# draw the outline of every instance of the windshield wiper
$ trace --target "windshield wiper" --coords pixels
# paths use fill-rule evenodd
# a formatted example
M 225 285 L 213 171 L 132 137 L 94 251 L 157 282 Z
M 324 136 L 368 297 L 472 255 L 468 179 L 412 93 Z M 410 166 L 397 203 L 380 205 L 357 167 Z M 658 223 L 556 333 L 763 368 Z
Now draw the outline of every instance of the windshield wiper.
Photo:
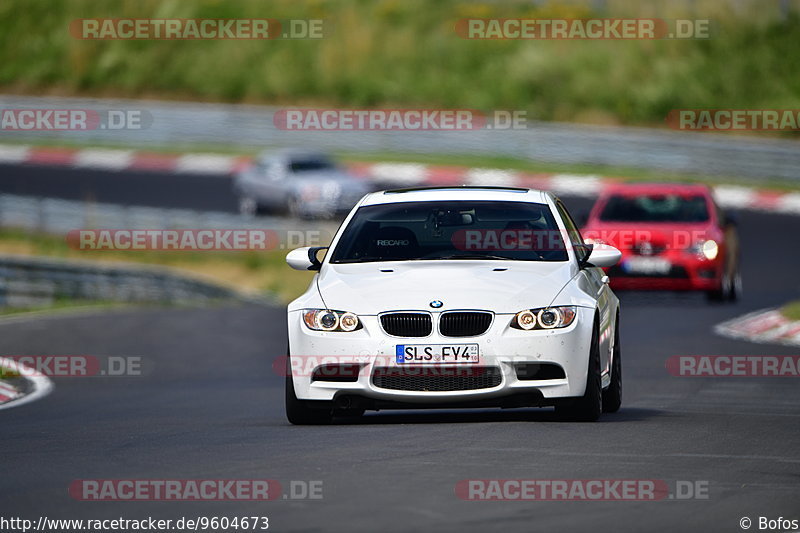
M 509 257 L 487 254 L 454 254 L 450 255 L 435 257 L 429 259 L 441 260 L 464 259 L 484 259 L 507 260 L 517 260 Z
M 331 261 L 331 263 L 336 264 L 348 264 L 366 262 L 374 262 L 387 261 L 387 259 L 371 256 L 365 256 L 365 257 L 334 260 Z
M 454 260 L 458 259 L 471 260 L 500 260 L 519 261 L 520 259 L 488 254 L 453 254 L 444 256 L 432 257 L 408 258 L 384 258 L 371 256 L 367 256 L 359 258 L 332 260 L 331 263 L 336 264 L 345 264 L 373 262 L 404 261 L 418 261 L 441 260 Z

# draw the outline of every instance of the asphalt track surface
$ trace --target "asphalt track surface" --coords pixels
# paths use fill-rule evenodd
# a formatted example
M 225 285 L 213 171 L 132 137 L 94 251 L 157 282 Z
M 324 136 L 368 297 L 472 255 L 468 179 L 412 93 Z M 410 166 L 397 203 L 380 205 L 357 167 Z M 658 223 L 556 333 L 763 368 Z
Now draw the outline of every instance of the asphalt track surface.
M 71 200 L 123 204 L 151 207 L 166 207 L 202 210 L 236 212 L 237 202 L 231 188 L 231 180 L 229 176 L 135 171 L 111 172 L 104 170 L 64 167 L 50 167 L 0 164 L 0 193 L 28 196 L 39 196 Z
M 322 427 L 290 427 L 283 416 L 283 378 L 272 371 L 272 361 L 283 354 L 286 342 L 284 309 L 265 306 L 237 306 L 196 309 L 144 309 L 0 324 L 0 340 L 4 354 L 79 354 L 141 356 L 150 370 L 144 376 L 124 378 L 59 378 L 54 393 L 34 403 L 0 412 L 3 467 L 0 479 L 0 516 L 29 518 L 170 518 L 206 516 L 269 516 L 271 531 L 742 531 L 738 521 L 747 515 L 758 531 L 758 517 L 800 519 L 800 387 L 794 378 L 679 378 L 668 375 L 664 361 L 672 355 L 797 355 L 798 349 L 725 339 L 710 332 L 715 323 L 797 297 L 800 253 L 796 245 L 800 219 L 744 211 L 740 214 L 745 298 L 735 305 L 710 305 L 701 295 L 622 294 L 622 338 L 625 386 L 622 410 L 593 424 L 560 422 L 549 409 L 403 412 L 370 413 L 358 421 Z M 322 480 L 322 500 L 279 499 L 268 502 L 83 502 L 72 499 L 66 489 L 74 479 L 277 479 L 287 491 L 290 480 Z M 660 501 L 463 502 L 454 493 L 456 482 L 467 479 L 654 479 L 666 481 L 673 491 L 677 481 L 707 482 L 709 499 L 667 499 Z M 124 199 L 168 205 L 197 201 L 196 207 L 220 209 L 229 197 L 200 197 L 227 183 L 221 179 L 147 175 L 138 185 L 157 186 Z M 11 176 L 4 167 L 0 183 L 52 195 L 59 186 L 68 195 L 71 171 L 28 167 Z M 108 192 L 94 191 L 97 201 L 110 201 L 141 175 L 105 174 Z M 585 208 L 585 201 L 567 201 L 571 208 Z M 48 184 L 35 183 L 37 172 Z

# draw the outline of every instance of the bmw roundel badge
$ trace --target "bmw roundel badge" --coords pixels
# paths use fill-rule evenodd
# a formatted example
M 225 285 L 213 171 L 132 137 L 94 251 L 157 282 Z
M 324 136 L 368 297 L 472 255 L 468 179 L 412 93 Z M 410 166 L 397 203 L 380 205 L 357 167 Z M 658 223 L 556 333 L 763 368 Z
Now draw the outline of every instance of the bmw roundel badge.
M 443 302 L 438 300 L 434 300 L 430 302 L 430 306 L 433 308 L 440 308 L 443 306 Z

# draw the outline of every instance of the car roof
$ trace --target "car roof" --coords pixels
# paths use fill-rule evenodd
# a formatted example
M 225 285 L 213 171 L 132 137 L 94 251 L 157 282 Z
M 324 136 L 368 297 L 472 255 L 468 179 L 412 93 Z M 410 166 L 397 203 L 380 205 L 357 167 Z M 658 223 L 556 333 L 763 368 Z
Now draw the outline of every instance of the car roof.
M 507 187 L 479 186 L 448 186 L 444 187 L 423 187 L 380 191 L 367 195 L 360 205 L 373 205 L 395 203 L 430 201 L 448 201 L 459 200 L 472 201 L 476 200 L 526 202 L 531 203 L 547 203 L 547 193 L 534 189 Z
M 607 186 L 604 191 L 604 195 L 607 196 L 614 194 L 629 195 L 652 194 L 665 194 L 669 193 L 685 195 L 686 194 L 693 194 L 708 195 L 712 192 L 709 187 L 703 184 L 681 183 L 638 183 L 628 184 L 618 183 Z

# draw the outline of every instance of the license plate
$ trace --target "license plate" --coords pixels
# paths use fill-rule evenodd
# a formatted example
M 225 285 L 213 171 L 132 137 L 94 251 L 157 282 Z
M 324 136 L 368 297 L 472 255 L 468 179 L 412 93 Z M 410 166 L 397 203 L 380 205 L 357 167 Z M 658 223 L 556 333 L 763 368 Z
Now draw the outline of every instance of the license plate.
M 433 345 L 396 345 L 396 364 L 475 364 L 479 363 L 479 353 L 478 344 L 460 344 L 456 345 L 440 344 Z
M 631 257 L 623 264 L 623 269 L 629 273 L 650 274 L 667 274 L 670 270 L 672 266 L 669 260 L 663 258 L 641 257 Z

